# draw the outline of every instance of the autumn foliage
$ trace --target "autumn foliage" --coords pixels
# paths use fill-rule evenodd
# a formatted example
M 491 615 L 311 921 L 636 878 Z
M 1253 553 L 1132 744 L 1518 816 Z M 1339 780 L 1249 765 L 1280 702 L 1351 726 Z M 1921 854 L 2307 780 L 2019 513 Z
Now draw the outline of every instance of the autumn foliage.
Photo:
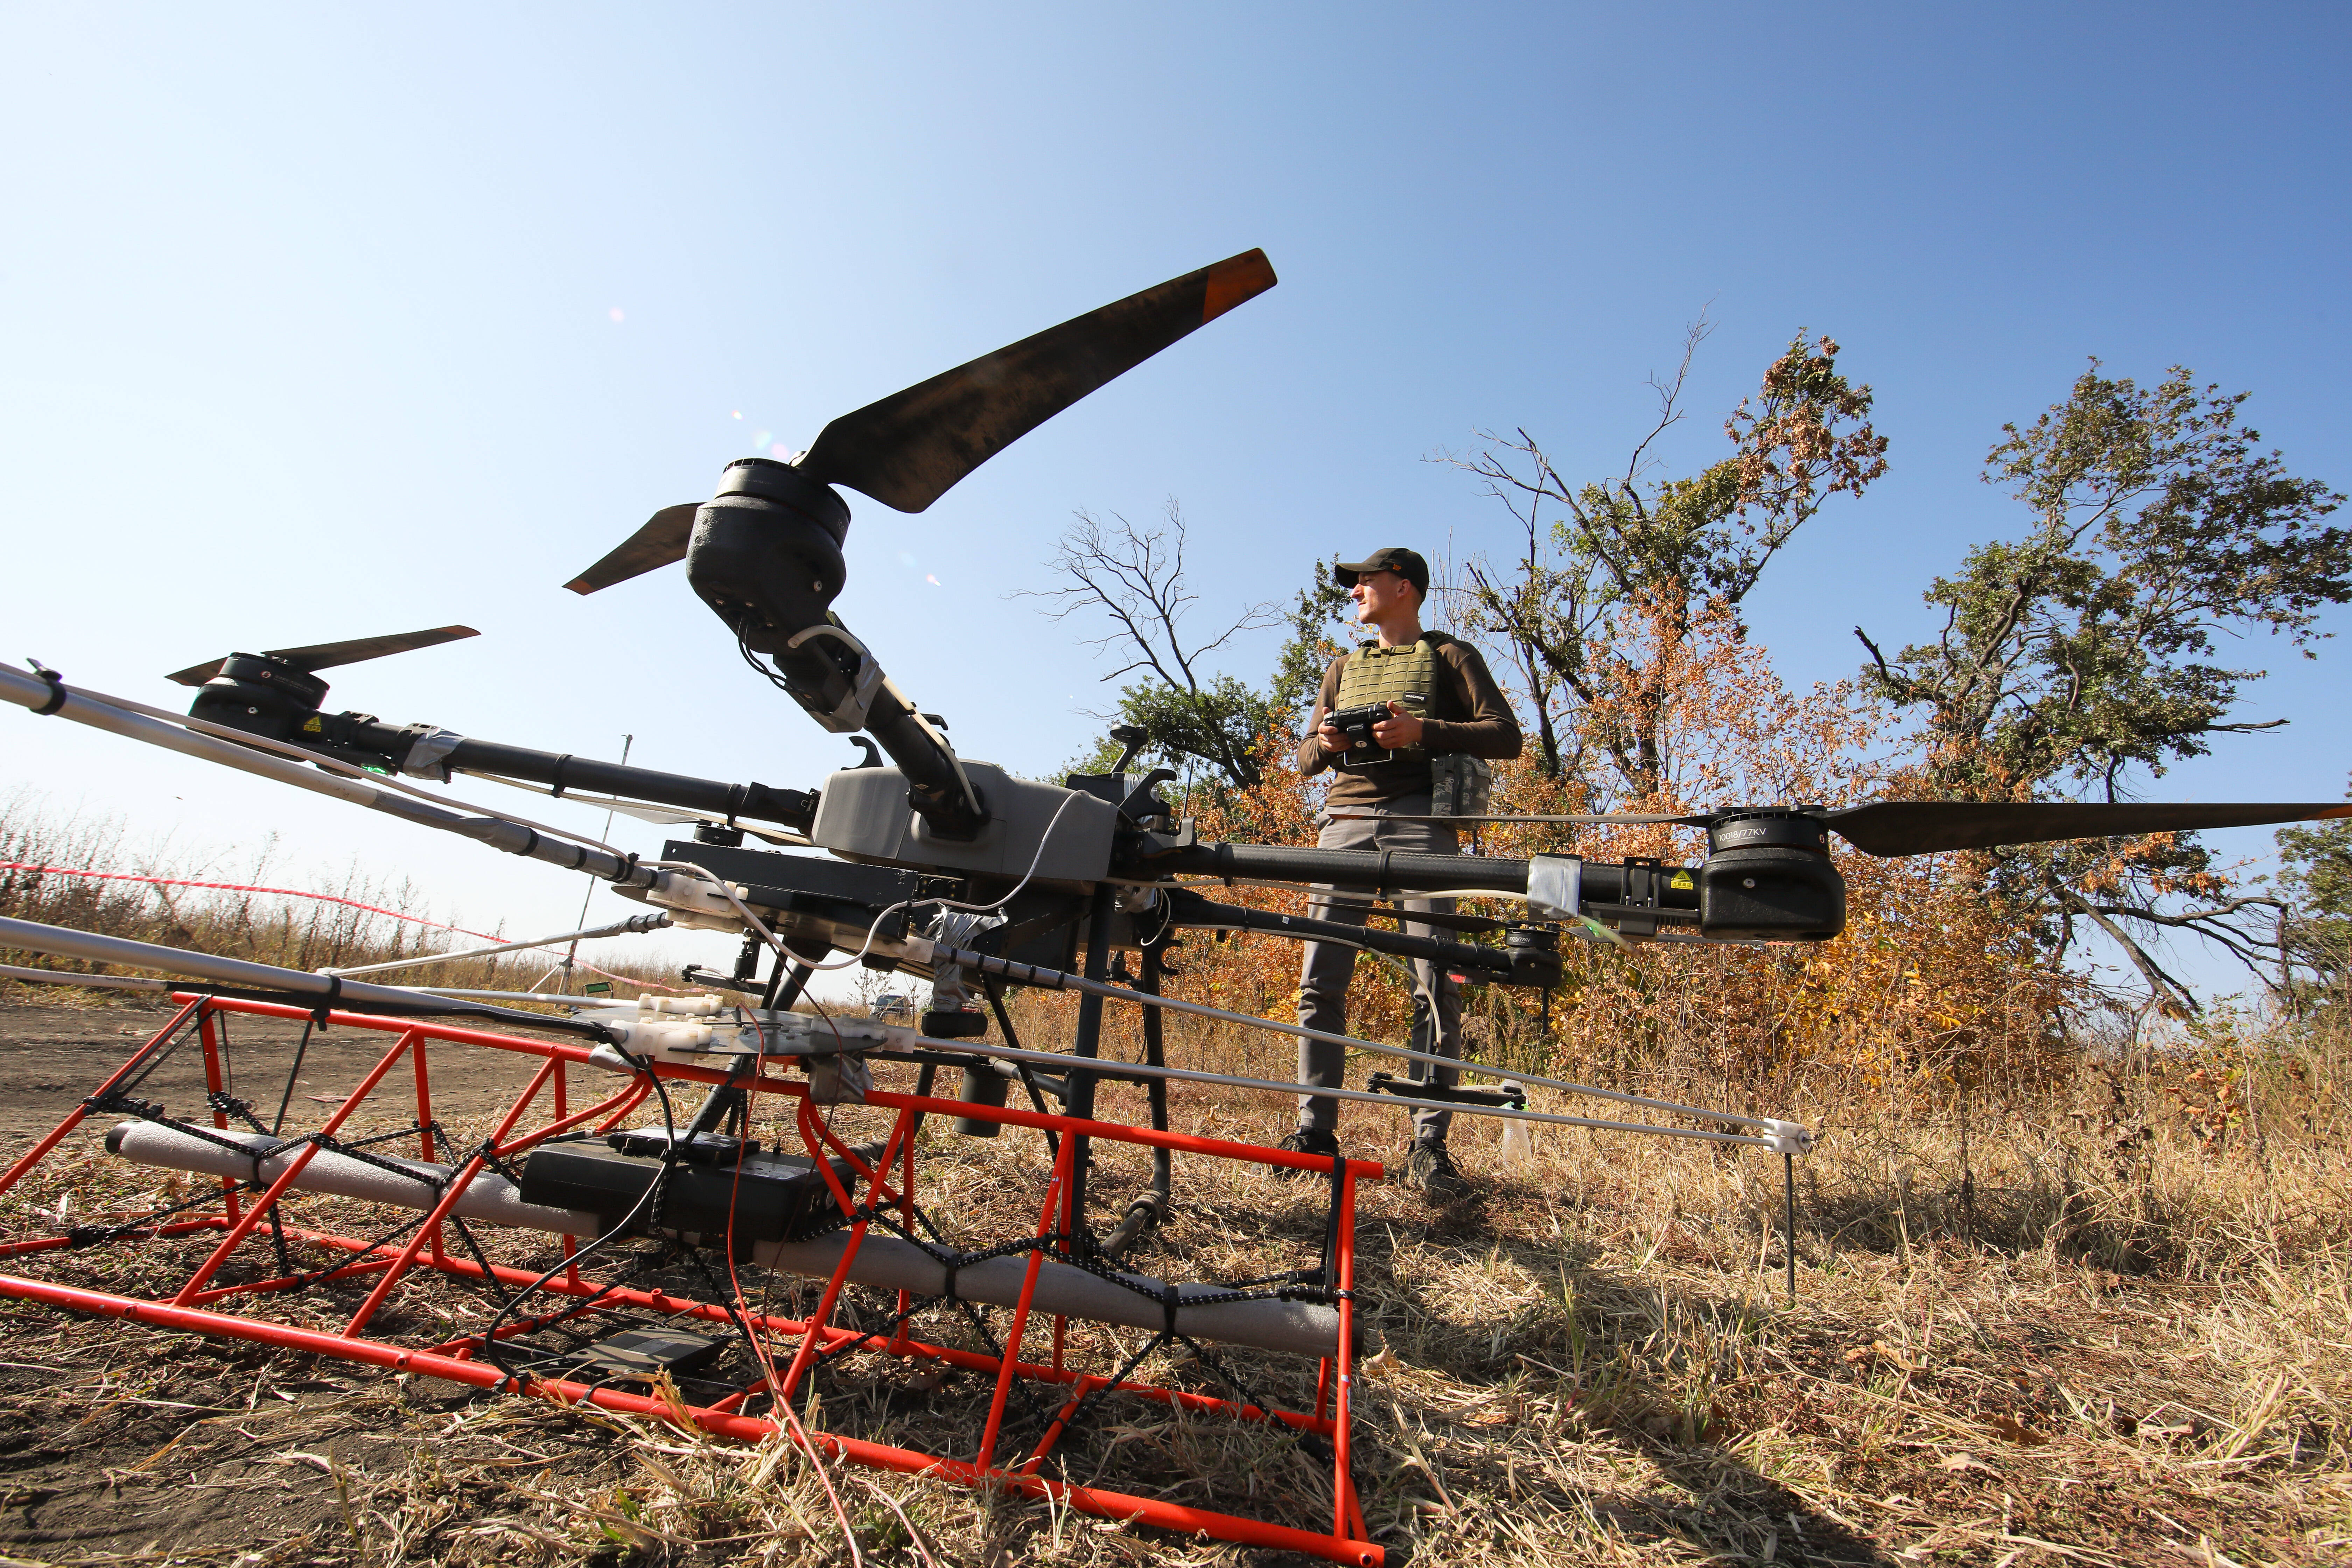
M 1565 978 L 1551 996 L 1493 985 L 1471 988 L 1465 1007 L 1471 1054 L 1502 1066 L 1612 1081 L 1708 1079 L 1735 1092 L 1824 1070 L 1863 1087 L 1901 1076 L 1957 1083 L 2038 1072 L 2075 983 L 2045 961 L 2029 926 L 1983 893 L 1979 868 L 1961 856 L 1880 860 L 1842 848 L 1835 858 L 1850 889 L 1848 930 L 1829 943 L 1736 946 L 1654 942 L 1622 948 L 1564 934 Z M 1663 693 L 1661 712 L 1640 714 L 1638 728 L 1663 736 L 1663 788 L 1651 797 L 1596 802 L 1570 773 L 1549 778 L 1532 759 L 1499 766 L 1493 809 L 1498 814 L 1685 811 L 1744 801 L 1839 804 L 1903 793 L 1905 774 L 1873 764 L 1878 712 L 1847 683 L 1790 692 L 1727 609 L 1709 605 L 1684 630 L 1655 616 L 1612 656 L 1642 664 L 1643 678 L 1616 689 Z M 1238 1010 L 1287 1017 L 1296 1005 L 1298 945 L 1277 938 L 1192 936 L 1175 956 L 1174 994 Z M 1690 865 L 1706 852 L 1700 833 L 1669 826 L 1489 825 L 1465 845 L 1470 854 L 1574 853 L 1596 860 L 1647 856 Z M 1192 797 L 1202 837 L 1271 844 L 1313 843 L 1324 784 L 1280 768 L 1255 787 Z M 1410 1018 L 1410 984 L 1401 967 L 1364 955 L 1349 994 L 1349 1030 L 1366 1038 L 1402 1041 Z M 1298 912 L 1306 896 L 1294 890 L 1241 887 L 1217 892 L 1225 900 Z M 1582 717 L 1588 732 L 1618 723 L 1622 716 L 1596 709 Z M 1511 919 L 1524 911 L 1495 900 L 1465 906 Z

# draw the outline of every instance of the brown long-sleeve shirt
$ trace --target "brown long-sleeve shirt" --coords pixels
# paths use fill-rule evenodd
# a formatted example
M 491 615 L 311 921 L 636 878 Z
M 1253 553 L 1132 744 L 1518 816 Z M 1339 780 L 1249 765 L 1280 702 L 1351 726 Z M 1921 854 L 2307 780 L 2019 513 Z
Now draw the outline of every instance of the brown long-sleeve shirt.
M 1524 742 L 1517 719 L 1475 647 L 1438 633 L 1430 637 L 1441 674 L 1423 722 L 1423 747 L 1432 756 L 1463 752 L 1494 761 L 1518 757 Z M 1430 763 L 1424 758 L 1341 770 L 1328 793 L 1328 804 L 1357 805 L 1432 792 Z M 1309 777 L 1333 765 L 1315 733 L 1334 706 L 1340 673 L 1348 655 L 1340 655 L 1327 667 L 1308 730 L 1293 761 L 1299 773 Z

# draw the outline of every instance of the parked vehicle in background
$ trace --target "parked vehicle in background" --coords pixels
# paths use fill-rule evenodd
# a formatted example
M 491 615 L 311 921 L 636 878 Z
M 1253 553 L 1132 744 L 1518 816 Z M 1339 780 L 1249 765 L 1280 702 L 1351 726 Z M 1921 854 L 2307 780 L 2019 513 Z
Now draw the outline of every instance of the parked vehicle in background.
M 869 1007 L 869 1016 L 876 1021 L 895 1021 L 911 1023 L 913 1011 L 910 1000 L 906 994 L 898 993 L 885 993 L 876 997 Z

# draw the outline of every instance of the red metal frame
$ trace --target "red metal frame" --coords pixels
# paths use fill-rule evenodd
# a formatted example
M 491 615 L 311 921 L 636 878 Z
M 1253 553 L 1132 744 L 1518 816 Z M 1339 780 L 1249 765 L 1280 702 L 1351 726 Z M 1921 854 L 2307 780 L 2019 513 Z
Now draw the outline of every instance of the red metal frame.
M 795 1433 L 841 1458 L 870 1467 L 1046 1498 L 1083 1512 L 1376 1568 L 1385 1554 L 1370 1535 L 1351 1478 L 1353 1208 L 1356 1183 L 1382 1174 L 1378 1163 L 1346 1161 L 1338 1179 L 1335 1266 L 1339 1328 L 1337 1354 L 1321 1362 L 1313 1414 L 1272 1409 L 1129 1381 L 1118 1391 L 1192 1412 L 1270 1423 L 1324 1436 L 1333 1452 L 1333 1515 L 1328 1533 L 1055 1480 L 1039 1473 L 1081 1402 L 1111 1381 L 1064 1364 L 1066 1319 L 1053 1318 L 1050 1361 L 1023 1359 L 1043 1249 L 1034 1247 L 1001 1357 L 912 1340 L 904 1322 L 887 1342 L 832 1325 L 832 1314 L 870 1221 L 857 1220 L 814 1310 L 804 1321 L 745 1310 L 744 1316 L 763 1342 L 798 1342 L 789 1366 L 710 1405 L 681 1406 L 698 1426 L 724 1436 L 757 1441 L 779 1430 L 776 1421 L 739 1414 L 751 1396 L 768 1392 L 781 1410 L 821 1353 L 852 1341 L 851 1352 L 932 1361 L 995 1378 L 986 1423 L 971 1458 L 929 1454 L 813 1429 Z M 417 1125 L 433 1124 L 426 1041 L 538 1057 L 541 1064 L 485 1147 L 467 1159 L 434 1209 L 395 1250 L 333 1233 L 282 1225 L 284 1237 L 352 1255 L 326 1279 L 375 1277 L 365 1300 L 340 1334 L 213 1310 L 234 1300 L 247 1310 L 299 1281 L 277 1277 L 223 1286 L 212 1283 L 320 1147 L 307 1144 L 257 1200 L 241 1203 L 237 1182 L 223 1177 L 219 1208 L 148 1229 L 146 1237 L 221 1236 L 209 1256 L 165 1302 L 0 1272 L 0 1294 L 173 1330 L 254 1342 L 488 1388 L 509 1381 L 498 1366 L 479 1359 L 480 1335 L 419 1348 L 363 1333 L 415 1270 L 479 1279 L 483 1265 L 445 1247 L 443 1221 L 490 1158 L 509 1159 L 574 1126 L 612 1127 L 645 1101 L 651 1085 L 640 1076 L 583 1110 L 572 1110 L 568 1071 L 588 1062 L 589 1048 L 426 1023 L 333 1012 L 332 1026 L 391 1033 L 394 1043 L 320 1129 L 332 1134 L 410 1058 Z M 740 1089 L 799 1100 L 793 1122 L 845 1213 L 859 1184 L 872 1206 L 912 1217 L 916 1191 L 915 1124 L 925 1114 L 975 1118 L 1058 1133 L 1059 1153 L 1040 1204 L 1036 1236 L 1054 1235 L 1070 1183 L 1074 1139 L 1083 1137 L 1328 1174 L 1329 1161 L 1286 1151 L 1013 1109 L 875 1090 L 865 1103 L 897 1111 L 880 1154 L 869 1163 L 832 1135 L 802 1081 L 761 1074 L 737 1080 Z M 566 1312 L 649 1311 L 722 1324 L 726 1309 L 642 1289 L 604 1286 L 576 1263 L 542 1287 Z M 219 1094 L 224 1081 L 214 1016 L 226 1011 L 299 1021 L 302 1009 L 263 1003 L 180 995 L 181 1011 L 101 1087 L 110 1090 L 194 1016 L 210 1089 Z M 1011 1463 L 995 1458 L 1007 1400 L 1015 1379 L 1063 1385 L 1067 1394 L 1034 1450 Z M 530 1378 L 525 1393 L 675 1420 L 669 1402 L 561 1379 Z M 80 1105 L 0 1177 L 1 1194 L 40 1163 L 89 1113 Z M 0 1240 L 0 1260 L 68 1247 L 66 1236 Z M 721 1072 L 662 1061 L 654 1069 L 665 1079 L 718 1085 Z M 536 1275 L 491 1264 L 497 1281 L 522 1286 Z M 545 1121 L 517 1131 L 542 1096 L 551 1103 Z M 499 1337 L 532 1332 L 543 1318 L 509 1321 Z M 854 1169 L 846 1186 L 834 1172 L 834 1159 Z M 226 1131 L 229 1118 L 215 1109 L 212 1124 Z M 439 1159 L 426 1132 L 423 1157 Z

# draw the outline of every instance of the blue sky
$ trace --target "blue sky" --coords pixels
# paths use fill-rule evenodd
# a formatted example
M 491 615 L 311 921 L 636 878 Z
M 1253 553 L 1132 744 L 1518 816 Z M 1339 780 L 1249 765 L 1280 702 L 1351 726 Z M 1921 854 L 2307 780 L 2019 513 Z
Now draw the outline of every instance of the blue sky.
M 481 639 L 342 672 L 333 701 L 520 743 L 613 756 L 625 731 L 648 765 L 805 787 L 851 757 L 750 673 L 675 569 L 583 601 L 558 586 L 661 505 L 697 498 L 760 431 L 799 447 L 832 416 L 1114 297 L 1254 245 L 1268 250 L 1283 284 L 1024 439 L 917 518 L 856 498 L 845 618 L 970 753 L 1041 773 L 1085 746 L 1103 695 L 1077 635 L 1020 602 L 1073 508 L 1144 515 L 1179 496 L 1193 528 L 1205 605 L 1287 595 L 1316 556 L 1399 542 L 1466 553 L 1501 542 L 1502 512 L 1433 456 L 1487 427 L 1527 426 L 1574 473 L 1617 468 L 1691 318 L 1715 320 L 1669 461 L 1706 461 L 1718 420 L 1799 327 L 1835 334 L 1893 443 L 1886 479 L 1810 525 L 1751 604 L 1755 631 L 1798 682 L 1850 672 L 1857 617 L 1887 642 L 1927 630 L 1918 589 L 2017 514 L 1974 474 L 1998 427 L 2057 400 L 2089 354 L 2145 381 L 2176 362 L 2254 396 L 2249 416 L 2297 470 L 2352 489 L 2346 435 L 2347 13 L 2336 7 L 1448 6 L 96 7 L 13 3 L 0 20 L 0 500 L 13 644 L 99 689 L 167 702 L 161 673 L 219 652 L 466 620 Z M 291 864 L 407 871 L 450 913 L 560 929 L 579 895 L 559 874 L 65 727 L 0 715 L 0 777 L 191 844 L 247 847 L 278 830 Z M 2251 716 L 2296 720 L 2164 781 L 2189 798 L 2336 798 L 2352 763 L 2338 701 L 2347 652 L 2333 643 L 2309 666 L 2261 646 Z M 1239 646 L 1234 668 L 1261 675 L 1272 637 Z

